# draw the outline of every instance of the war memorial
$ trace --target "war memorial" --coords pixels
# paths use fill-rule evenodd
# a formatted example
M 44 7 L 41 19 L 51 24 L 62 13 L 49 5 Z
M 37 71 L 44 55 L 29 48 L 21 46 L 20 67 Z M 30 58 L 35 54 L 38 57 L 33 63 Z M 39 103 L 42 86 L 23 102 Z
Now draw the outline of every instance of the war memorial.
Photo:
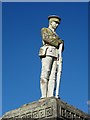
M 85 113 L 77 108 L 73 107 L 75 106 L 70 105 L 62 100 L 59 95 L 60 82 L 61 78 L 62 70 L 62 54 L 64 51 L 64 40 L 61 40 L 57 34 L 55 30 L 59 25 L 61 21 L 61 19 L 59 16 L 55 15 L 50 15 L 48 18 L 49 24 L 48 28 L 43 28 L 41 29 L 42 41 L 42 46 L 39 51 L 39 56 L 41 60 L 42 64 L 42 66 L 40 80 L 41 98 L 37 101 L 35 101 L 31 103 L 26 104 L 14 110 L 12 110 L 6 113 L 2 116 L 1 120 L 88 120 L 90 119 L 90 115 L 86 113 Z

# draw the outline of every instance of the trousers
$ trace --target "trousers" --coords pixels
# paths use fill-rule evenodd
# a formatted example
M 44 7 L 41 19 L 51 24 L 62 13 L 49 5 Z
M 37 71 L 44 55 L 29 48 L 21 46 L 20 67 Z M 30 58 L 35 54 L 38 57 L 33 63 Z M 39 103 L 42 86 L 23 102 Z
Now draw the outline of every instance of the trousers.
M 40 84 L 42 97 L 41 98 L 47 97 L 51 97 L 54 96 L 54 90 L 56 82 L 56 78 L 57 68 L 57 58 L 51 56 L 47 56 L 43 58 L 42 59 L 42 66 L 41 75 L 40 79 L 41 77 Z

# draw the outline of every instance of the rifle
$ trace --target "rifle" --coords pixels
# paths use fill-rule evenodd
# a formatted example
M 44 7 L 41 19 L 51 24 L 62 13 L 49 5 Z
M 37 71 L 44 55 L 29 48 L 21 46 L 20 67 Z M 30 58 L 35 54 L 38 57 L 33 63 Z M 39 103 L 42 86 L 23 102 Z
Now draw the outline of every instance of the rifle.
M 57 78 L 56 83 L 57 81 L 56 88 L 56 93 L 55 97 L 58 98 L 59 98 L 59 89 L 61 77 L 62 69 L 62 51 L 63 45 L 62 42 L 59 46 L 58 56 L 57 63 Z

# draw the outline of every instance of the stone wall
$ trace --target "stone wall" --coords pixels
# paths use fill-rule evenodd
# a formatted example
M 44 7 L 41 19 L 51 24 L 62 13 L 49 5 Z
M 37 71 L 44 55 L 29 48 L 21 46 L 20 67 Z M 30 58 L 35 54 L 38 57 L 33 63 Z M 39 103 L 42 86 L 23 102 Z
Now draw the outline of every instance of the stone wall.
M 48 119 L 53 120 L 76 120 L 78 119 L 83 120 L 87 120 L 89 119 L 89 115 L 78 109 L 66 103 L 60 99 L 54 98 L 56 97 L 52 97 L 50 98 L 42 99 L 38 100 L 38 101 L 23 105 L 23 106 L 17 109 L 10 111 L 3 115 L 2 120 L 20 120 L 18 119 L 23 120 L 50 120 Z

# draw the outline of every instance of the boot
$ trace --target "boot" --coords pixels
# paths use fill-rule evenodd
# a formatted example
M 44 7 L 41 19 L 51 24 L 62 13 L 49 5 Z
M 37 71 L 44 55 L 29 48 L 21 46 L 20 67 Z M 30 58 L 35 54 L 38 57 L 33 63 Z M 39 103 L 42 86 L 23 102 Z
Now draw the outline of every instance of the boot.
M 40 82 L 41 94 L 42 94 L 41 99 L 47 97 L 47 88 L 48 90 L 47 86 L 48 88 L 47 81 L 48 80 L 41 79 Z
M 48 90 L 47 97 L 53 97 L 54 95 L 55 83 L 55 81 L 53 80 L 49 80 L 48 86 Z

